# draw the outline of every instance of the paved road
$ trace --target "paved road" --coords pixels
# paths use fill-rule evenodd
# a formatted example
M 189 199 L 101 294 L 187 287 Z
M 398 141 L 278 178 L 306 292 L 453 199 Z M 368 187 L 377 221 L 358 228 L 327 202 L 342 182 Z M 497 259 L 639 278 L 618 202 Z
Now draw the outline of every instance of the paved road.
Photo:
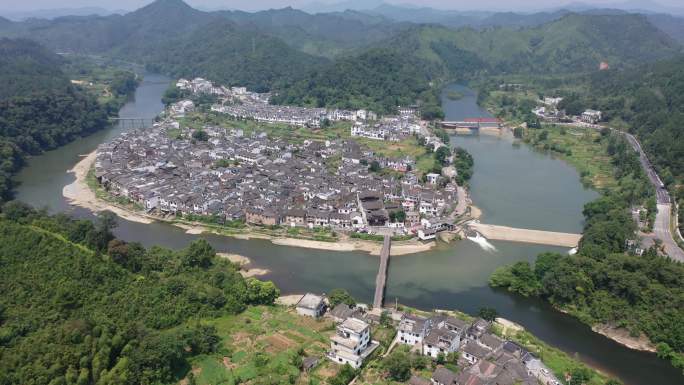
M 657 212 L 654 227 L 654 231 L 655 237 L 661 240 L 666 254 L 675 260 L 684 262 L 684 252 L 678 245 L 675 240 L 670 227 L 671 219 L 671 199 L 668 192 L 648 159 L 639 142 L 632 134 L 627 133 L 623 133 L 633 148 L 639 153 L 640 161 L 649 179 L 656 189 L 657 205 Z
M 641 164 L 656 191 L 657 211 L 654 227 L 654 236 L 663 242 L 664 249 L 666 254 L 673 259 L 684 262 L 684 252 L 678 245 L 675 240 L 670 226 L 671 220 L 671 212 L 672 204 L 670 196 L 664 185 L 649 160 L 642 148 L 640 142 L 631 134 L 609 127 L 610 130 L 623 134 L 629 143 L 639 154 Z M 589 127 L 601 130 L 604 126 L 579 123 L 570 123 L 585 127 Z

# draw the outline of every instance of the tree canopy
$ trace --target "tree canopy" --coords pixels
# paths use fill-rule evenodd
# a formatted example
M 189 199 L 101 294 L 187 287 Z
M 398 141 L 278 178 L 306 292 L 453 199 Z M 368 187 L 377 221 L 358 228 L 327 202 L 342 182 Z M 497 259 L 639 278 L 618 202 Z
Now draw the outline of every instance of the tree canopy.
M 169 383 L 178 381 L 179 370 L 188 367 L 188 359 L 193 355 L 215 351 L 218 340 L 215 329 L 201 323 L 197 319 L 241 312 L 248 304 L 271 304 L 280 293 L 273 283 L 242 278 L 234 264 L 215 256 L 215 250 L 204 240 L 195 241 L 183 250 L 174 251 L 157 247 L 146 249 L 139 244 L 114 239 L 110 232 L 114 225 L 111 216 L 102 215 L 97 223 L 72 219 L 62 214 L 51 216 L 21 204 L 10 202 L 4 206 L 0 222 L 0 264 L 3 268 L 3 278 L 0 282 L 0 371 L 0 383 L 73 384 Z

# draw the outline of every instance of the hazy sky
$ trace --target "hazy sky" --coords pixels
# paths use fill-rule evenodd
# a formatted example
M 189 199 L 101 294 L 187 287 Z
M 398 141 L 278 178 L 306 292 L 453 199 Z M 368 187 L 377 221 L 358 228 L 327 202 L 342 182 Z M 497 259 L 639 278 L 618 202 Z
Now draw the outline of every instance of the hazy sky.
M 471 0 L 388 0 L 384 2 L 397 4 L 408 3 L 446 9 L 511 10 L 523 10 L 551 8 L 574 2 L 581 2 L 599 5 L 607 5 L 613 3 L 624 3 L 624 0 L 491 0 L 479 0 L 475 2 Z M 46 9 L 89 7 L 100 7 L 112 10 L 122 9 L 127 10 L 137 9 L 153 0 L 15 0 L 0 0 L 0 10 L 11 11 L 20 11 Z M 300 8 L 312 3 L 335 3 L 344 2 L 344 0 L 186 0 L 187 3 L 195 7 L 251 10 L 273 8 L 279 8 L 290 5 L 296 8 Z M 654 1 L 665 6 L 680 7 L 684 5 L 682 0 L 658 0 Z M 651 0 L 638 0 L 633 2 L 645 3 Z

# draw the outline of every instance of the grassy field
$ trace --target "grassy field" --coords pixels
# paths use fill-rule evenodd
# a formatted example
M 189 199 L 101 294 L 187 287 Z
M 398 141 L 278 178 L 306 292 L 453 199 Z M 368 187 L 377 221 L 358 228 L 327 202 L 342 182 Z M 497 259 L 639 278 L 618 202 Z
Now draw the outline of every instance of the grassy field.
M 608 189 L 616 186 L 617 182 L 613 175 L 613 168 L 610 157 L 607 152 L 604 144 L 600 142 L 600 134 L 597 130 L 589 128 L 572 127 L 553 125 L 543 125 L 542 129 L 530 129 L 525 132 L 525 140 L 540 149 L 550 151 L 560 156 L 579 171 L 583 184 L 599 189 Z M 543 139 L 543 131 L 548 132 L 547 138 Z
M 206 322 L 215 327 L 221 339 L 217 353 L 199 356 L 192 361 L 192 372 L 198 385 L 210 385 L 248 383 L 282 384 L 286 383 L 306 385 L 313 384 L 325 385 L 336 376 L 341 367 L 325 358 L 325 354 L 330 348 L 330 338 L 335 329 L 330 319 L 317 320 L 297 315 L 294 309 L 281 306 L 261 306 L 250 308 L 241 315 L 224 317 Z M 394 329 L 375 326 L 372 331 L 372 338 L 381 342 L 381 346 L 388 347 L 394 336 Z M 314 356 L 320 359 L 318 365 L 308 373 L 299 370 L 300 358 Z M 187 377 L 182 383 L 189 383 Z
M 215 327 L 221 339 L 218 350 L 215 354 L 198 356 L 192 363 L 192 368 L 197 384 L 204 385 L 235 384 L 258 380 L 254 383 L 281 383 L 304 384 L 314 383 L 323 384 L 337 373 L 340 367 L 322 357 L 329 348 L 329 338 L 334 330 L 331 320 L 320 321 L 297 315 L 294 310 L 280 306 L 260 306 L 251 308 L 239 315 L 223 317 L 207 322 Z M 298 365 L 299 357 L 315 356 L 320 358 L 318 366 L 309 373 L 300 372 Z

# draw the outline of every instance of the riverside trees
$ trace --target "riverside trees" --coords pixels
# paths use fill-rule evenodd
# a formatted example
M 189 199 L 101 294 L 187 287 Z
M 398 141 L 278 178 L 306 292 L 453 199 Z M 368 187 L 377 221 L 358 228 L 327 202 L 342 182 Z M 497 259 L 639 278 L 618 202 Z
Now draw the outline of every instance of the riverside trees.
M 98 224 L 61 215 L 51 216 L 21 204 L 9 203 L 4 206 L 0 218 L 0 264 L 4 272 L 0 285 L 0 383 L 72 384 L 169 383 L 178 380 L 178 370 L 188 367 L 188 357 L 214 351 L 218 340 L 215 329 L 203 324 L 200 319 L 241 312 L 250 304 L 271 304 L 280 293 L 272 283 L 243 278 L 232 263 L 216 257 L 214 249 L 204 240 L 196 241 L 180 252 L 157 247 L 146 249 L 138 244 L 113 239 L 111 218 L 105 215 Z

